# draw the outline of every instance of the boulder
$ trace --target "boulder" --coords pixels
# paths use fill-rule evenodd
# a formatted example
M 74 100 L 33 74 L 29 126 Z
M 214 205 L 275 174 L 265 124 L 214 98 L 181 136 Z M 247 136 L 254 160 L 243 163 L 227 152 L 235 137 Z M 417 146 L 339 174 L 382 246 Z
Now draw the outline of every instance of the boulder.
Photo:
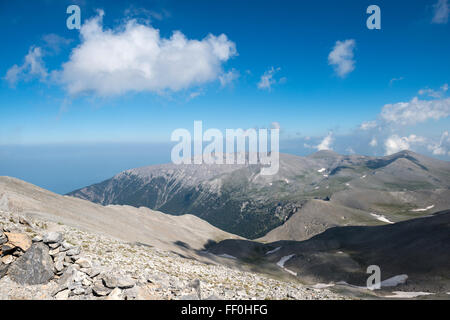
M 50 232 L 46 234 L 45 234 L 43 238 L 43 242 L 46 243 L 59 243 L 63 241 L 63 236 L 61 233 L 57 232 Z
M 96 281 L 93 286 L 92 288 L 93 292 L 96 296 L 107 296 L 112 290 L 108 288 L 103 285 L 102 281 Z
M 1 262 L 4 264 L 11 264 L 14 260 L 15 259 L 14 256 L 10 255 L 6 255 L 8 256 L 5 256 L 1 258 Z
M 6 232 L 5 234 L 8 239 L 8 243 L 7 244 L 11 245 L 11 246 L 20 248 L 24 252 L 28 250 L 31 246 L 32 242 L 30 238 L 25 234 L 19 233 L 12 233 Z
M 41 242 L 43 239 L 41 236 L 37 235 L 32 239 L 32 242 Z
M 77 264 L 82 268 L 91 268 L 92 266 L 92 265 L 91 261 L 85 258 L 80 258 L 75 261 L 76 265 Z
M 75 248 L 71 248 L 66 251 L 67 256 L 76 256 L 80 254 L 80 247 L 73 247 Z
M 70 290 L 66 289 L 64 290 L 59 292 L 55 295 L 55 299 L 58 300 L 67 300 L 69 296 Z
M 49 250 L 47 246 L 40 242 L 33 244 L 24 254 L 9 266 L 8 274 L 12 280 L 20 284 L 27 284 L 31 285 L 40 284 L 44 284 L 54 277 L 54 268 L 52 259 L 49 254 Z
M 123 300 L 124 298 L 124 296 L 122 290 L 118 288 L 114 288 L 107 297 L 106 300 Z
M 116 275 L 106 274 L 102 276 L 102 280 L 103 280 L 105 286 L 112 289 L 117 288 L 117 287 L 123 289 L 131 288 L 135 285 L 135 281 L 129 277 L 120 275 Z

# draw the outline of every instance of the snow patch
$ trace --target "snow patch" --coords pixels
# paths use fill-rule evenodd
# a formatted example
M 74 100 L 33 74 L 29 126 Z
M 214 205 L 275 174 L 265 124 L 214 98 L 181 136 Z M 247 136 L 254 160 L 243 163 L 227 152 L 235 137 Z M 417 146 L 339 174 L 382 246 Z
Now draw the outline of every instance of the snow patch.
M 274 249 L 267 252 L 266 251 L 266 255 L 271 254 L 275 252 L 276 252 L 281 249 L 281 245 L 280 247 L 278 247 Z
M 388 223 L 392 224 L 395 222 L 393 222 L 388 219 L 383 215 L 380 215 L 373 213 L 370 214 L 377 219 L 377 220 Z
M 231 255 L 227 254 L 220 254 L 217 256 L 231 259 L 237 259 L 237 258 Z
M 408 275 L 404 274 L 400 275 L 398 275 L 385 280 L 380 282 L 381 287 L 390 287 L 405 283 L 408 278 Z
M 277 263 L 278 266 L 287 272 L 295 276 L 297 276 L 297 273 L 290 270 L 284 267 L 284 264 L 294 256 L 296 255 L 294 254 L 290 254 L 292 255 L 285 256 L 280 259 Z
M 387 298 L 414 298 L 420 296 L 431 295 L 435 293 L 423 292 L 409 292 L 399 291 L 395 291 L 391 293 L 395 294 L 393 295 L 384 296 Z
M 321 173 L 325 171 L 326 169 L 327 168 L 322 168 L 316 171 L 320 173 Z
M 313 284 L 312 288 L 317 289 L 321 289 L 331 287 L 332 287 L 336 284 L 330 283 L 328 284 L 318 283 L 314 285 Z
M 434 208 L 435 205 L 433 205 L 435 204 L 431 205 L 425 208 L 415 209 L 410 210 L 413 212 L 421 212 L 429 210 L 433 208 Z

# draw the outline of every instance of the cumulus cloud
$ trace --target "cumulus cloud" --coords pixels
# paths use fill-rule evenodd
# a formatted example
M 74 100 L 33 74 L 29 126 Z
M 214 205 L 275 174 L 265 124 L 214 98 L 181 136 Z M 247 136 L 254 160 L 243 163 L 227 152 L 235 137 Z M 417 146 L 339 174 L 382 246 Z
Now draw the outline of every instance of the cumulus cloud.
M 449 7 L 448 0 L 438 0 L 436 4 L 433 5 L 434 13 L 432 20 L 432 23 L 441 24 L 446 24 L 448 21 L 449 11 L 450 13 Z
M 277 83 L 277 81 L 274 77 L 274 75 L 282 69 L 278 68 L 271 67 L 269 70 L 265 71 L 263 75 L 261 76 L 260 80 L 257 85 L 258 89 L 266 90 L 270 91 L 273 85 Z M 283 82 L 285 82 L 285 78 L 283 78 Z
M 394 134 L 389 137 L 385 142 L 385 154 L 388 155 L 404 150 L 410 150 L 412 146 L 411 145 L 424 143 L 427 140 L 423 137 L 412 134 L 408 136 L 401 137 L 396 134 Z
M 21 66 L 13 65 L 7 72 L 4 78 L 12 86 L 16 85 L 17 82 L 21 80 L 28 80 L 34 78 L 38 78 L 42 80 L 46 78 L 48 74 L 48 72 L 43 62 L 42 57 L 43 55 L 41 47 L 31 47 L 28 53 L 25 57 L 25 61 Z
M 63 64 L 59 79 L 71 95 L 88 92 L 103 96 L 111 96 L 131 92 L 138 92 L 147 91 L 159 93 L 166 91 L 177 91 L 216 80 L 223 74 L 222 64 L 237 54 L 235 44 L 224 34 L 217 36 L 210 34 L 202 40 L 189 39 L 179 31 L 175 31 L 170 38 L 161 38 L 159 30 L 147 25 L 140 24 L 135 20 L 128 21 L 120 29 L 104 29 L 102 23 L 103 12 L 100 11 L 98 16 L 87 21 L 80 29 L 81 44 L 72 51 L 69 61 Z
M 333 150 L 331 147 L 331 146 L 333 142 L 333 136 L 332 132 L 329 132 L 327 136 L 325 136 L 323 140 L 315 147 L 318 151 L 325 150 Z
M 333 49 L 330 53 L 328 57 L 328 61 L 329 65 L 332 65 L 336 73 L 340 77 L 344 77 L 355 69 L 354 53 L 353 53 L 356 43 L 354 39 L 350 39 L 343 41 L 337 41 Z
M 436 120 L 450 116 L 450 98 L 433 100 L 421 100 L 416 97 L 409 102 L 401 102 L 393 104 L 388 104 L 383 107 L 381 113 L 381 118 L 387 122 L 403 125 L 411 125 L 431 119 L 435 119 Z

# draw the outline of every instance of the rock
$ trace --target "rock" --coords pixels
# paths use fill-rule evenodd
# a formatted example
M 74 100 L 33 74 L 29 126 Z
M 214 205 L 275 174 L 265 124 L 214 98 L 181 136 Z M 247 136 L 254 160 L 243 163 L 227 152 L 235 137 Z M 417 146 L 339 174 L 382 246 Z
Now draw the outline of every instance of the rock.
M 106 299 L 107 300 L 123 300 L 124 298 L 123 294 L 121 289 L 117 288 L 114 288 L 116 289 L 113 289 Z
M 96 268 L 92 267 L 94 268 L 90 268 L 88 272 L 87 270 L 87 273 L 90 278 L 94 278 L 100 274 L 100 269 Z
M 106 287 L 113 289 L 117 287 L 123 289 L 131 288 L 135 285 L 135 281 L 130 278 L 125 276 L 117 275 L 106 274 L 101 277 Z
M 1 262 L 4 264 L 11 264 L 14 260 L 14 256 L 10 255 L 6 255 L 8 256 L 5 256 L 1 258 Z
M 15 257 L 19 257 L 23 255 L 23 251 L 20 248 L 16 247 L 16 248 L 12 253 L 13 256 Z
M 58 287 L 59 285 L 57 292 L 66 289 L 74 282 L 73 277 L 74 277 L 74 273 L 77 271 L 75 267 L 71 265 L 70 267 L 69 265 L 58 281 Z
M 40 242 L 33 244 L 27 252 L 19 258 L 9 267 L 8 274 L 12 280 L 20 284 L 30 284 L 30 285 L 47 283 L 54 275 L 54 271 L 53 262 L 47 246 Z
M 86 274 L 83 273 L 77 270 L 75 270 L 73 274 L 73 282 L 75 283 L 79 283 L 81 284 L 83 280 L 87 278 Z
M 61 244 L 60 251 L 68 251 L 68 250 L 73 248 L 75 246 L 73 246 L 67 242 L 65 241 L 64 240 Z
M 5 276 L 8 270 L 9 265 L 0 264 L 0 279 L 4 276 Z
M 93 286 L 92 289 L 94 294 L 98 296 L 107 296 L 112 290 L 108 288 L 103 285 L 102 281 L 96 281 Z
M 85 289 L 81 287 L 77 287 L 73 289 L 72 292 L 75 295 L 80 295 L 85 293 Z
M 8 239 L 8 244 L 12 245 L 11 246 L 20 248 L 21 250 L 25 252 L 26 251 L 30 248 L 32 243 L 30 238 L 25 234 L 17 233 L 12 233 L 6 232 L 5 234 Z
M 63 236 L 61 233 L 57 232 L 50 232 L 46 234 L 45 234 L 43 238 L 43 242 L 46 243 L 58 243 L 62 242 L 63 238 Z
M 66 289 L 64 290 L 63 290 L 59 292 L 55 295 L 55 299 L 58 300 L 67 300 L 69 296 L 70 290 Z
M 201 283 L 199 279 L 195 279 L 189 283 L 188 287 L 195 289 L 196 292 L 199 300 L 201 300 L 201 287 L 200 289 Z
M 55 268 L 58 273 L 61 272 L 64 268 L 64 266 L 63 261 L 56 261 L 54 265 Z
M 91 261 L 85 258 L 80 258 L 75 261 L 76 265 L 77 264 L 82 268 L 91 268 L 92 266 L 92 265 Z
M 25 218 L 21 217 L 19 217 L 19 223 L 27 226 L 31 226 L 31 225 Z
M 92 283 L 92 281 L 87 278 L 86 278 L 82 280 L 82 285 L 86 287 L 90 286 Z
M 14 252 L 15 248 L 15 247 L 10 244 L 7 243 L 7 244 L 2 245 L 1 249 L 2 253 L 2 255 L 6 255 L 11 254 Z
M 53 249 L 49 251 L 49 254 L 52 256 L 56 256 L 60 251 L 60 249 L 58 248 L 54 249 Z
M 80 247 L 75 247 L 73 248 L 72 248 L 66 251 L 67 256 L 76 256 L 80 254 Z
M 32 242 L 40 242 L 44 239 L 40 236 L 39 235 L 35 236 L 32 240 Z
M 0 245 L 2 245 L 8 241 L 8 240 L 5 234 L 1 231 L 0 232 Z
M 58 243 L 48 243 L 48 245 L 51 249 L 55 249 L 59 247 L 61 245 Z

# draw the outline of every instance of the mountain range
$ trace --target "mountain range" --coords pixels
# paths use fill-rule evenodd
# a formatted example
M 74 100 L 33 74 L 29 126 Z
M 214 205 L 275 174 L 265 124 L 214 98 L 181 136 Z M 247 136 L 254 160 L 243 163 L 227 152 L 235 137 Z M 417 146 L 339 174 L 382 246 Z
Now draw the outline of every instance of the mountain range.
M 320 151 L 306 157 L 302 157 L 280 153 L 280 168 L 277 174 L 270 176 L 260 175 L 261 164 L 223 165 L 214 164 L 184 165 L 166 164 L 143 167 L 124 171 L 105 181 L 73 191 L 69 195 L 104 205 L 127 205 L 137 207 L 143 206 L 172 215 L 191 214 L 205 220 L 219 229 L 250 239 L 259 239 L 263 241 L 292 240 L 304 240 L 335 226 L 388 224 L 422 216 L 434 212 L 450 208 L 450 163 L 431 158 L 409 151 L 403 151 L 392 155 L 380 157 L 353 155 L 340 155 L 332 151 Z

